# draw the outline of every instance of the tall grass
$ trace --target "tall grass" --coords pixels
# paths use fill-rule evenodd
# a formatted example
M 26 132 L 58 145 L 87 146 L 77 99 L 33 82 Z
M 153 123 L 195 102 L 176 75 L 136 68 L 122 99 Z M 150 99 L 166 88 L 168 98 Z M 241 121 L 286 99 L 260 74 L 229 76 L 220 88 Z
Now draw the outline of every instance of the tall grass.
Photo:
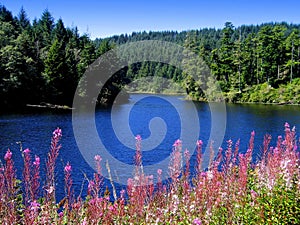
M 75 198 L 72 186 L 72 166 L 68 162 L 64 168 L 66 197 L 59 204 L 55 199 L 55 179 L 54 175 L 55 163 L 61 147 L 59 143 L 62 134 L 60 128 L 54 131 L 46 165 L 46 180 L 44 186 L 44 192 L 40 193 L 40 159 L 36 155 L 32 163 L 31 153 L 29 149 L 23 150 L 24 165 L 22 181 L 17 179 L 11 150 L 7 151 L 4 157 L 5 163 L 0 169 L 0 224 L 7 224 L 198 224 L 300 224 L 300 175 L 298 142 L 296 138 L 295 130 L 285 123 L 285 137 L 278 137 L 276 146 L 270 147 L 270 135 L 265 136 L 260 156 L 255 163 L 253 157 L 255 132 L 252 132 L 246 154 L 239 153 L 239 141 L 235 144 L 228 140 L 226 150 L 220 148 L 216 157 L 211 156 L 211 160 L 208 168 L 202 168 L 202 141 L 197 141 L 195 175 L 191 176 L 190 160 L 191 156 L 188 150 L 182 151 L 182 144 L 179 139 L 174 143 L 168 173 L 171 179 L 168 184 L 163 183 L 162 170 L 157 170 L 157 179 L 144 173 L 142 161 L 141 136 L 136 136 L 136 147 L 134 176 L 128 180 L 127 189 L 121 191 L 118 198 L 112 202 L 107 191 L 102 196 L 100 191 L 103 185 L 102 169 L 101 164 L 102 160 L 100 156 L 95 156 L 96 171 L 93 177 L 89 182 L 87 197 L 83 199 L 79 196 Z

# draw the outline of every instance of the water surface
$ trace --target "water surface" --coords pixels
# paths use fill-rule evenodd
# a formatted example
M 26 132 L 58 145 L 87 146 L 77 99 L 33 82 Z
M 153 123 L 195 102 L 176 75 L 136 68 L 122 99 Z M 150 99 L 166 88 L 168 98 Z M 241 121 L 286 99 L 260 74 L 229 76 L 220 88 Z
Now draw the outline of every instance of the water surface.
M 182 96 L 160 96 L 141 94 L 132 94 L 129 102 L 122 105 L 115 105 L 113 111 L 104 109 L 97 109 L 95 115 L 95 121 L 98 134 L 105 148 L 116 160 L 129 165 L 133 164 L 135 141 L 134 136 L 138 134 L 142 135 L 143 161 L 145 166 L 154 166 L 165 159 L 170 155 L 174 141 L 182 136 L 183 129 L 185 134 L 183 146 L 193 150 L 195 145 L 194 139 L 202 139 L 206 145 L 211 134 L 212 114 L 210 105 L 206 103 L 195 103 L 183 100 Z M 23 114 L 6 114 L 0 115 L 0 156 L 3 163 L 3 155 L 9 147 L 12 151 L 18 176 L 21 177 L 23 160 L 21 154 L 20 149 L 30 148 L 33 156 L 37 155 L 41 157 L 41 171 L 43 175 L 45 171 L 44 165 L 50 145 L 52 131 L 57 127 L 62 128 L 63 136 L 61 141 L 62 147 L 57 163 L 57 194 L 59 199 L 64 195 L 63 180 L 63 168 L 67 162 L 71 162 L 75 194 L 81 193 L 85 196 L 87 183 L 84 177 L 91 178 L 94 171 L 83 157 L 74 137 L 71 112 L 35 112 Z M 255 153 L 259 152 L 262 145 L 263 136 L 267 133 L 273 136 L 272 144 L 275 144 L 277 136 L 284 134 L 284 123 L 288 122 L 292 126 L 300 127 L 300 106 L 280 105 L 234 104 L 226 104 L 226 127 L 224 139 L 218 140 L 225 149 L 227 140 L 232 139 L 234 143 L 241 138 L 241 152 L 246 151 L 250 134 L 253 129 L 256 133 L 255 146 Z M 123 171 L 121 167 L 119 171 L 112 171 L 114 179 L 120 179 L 120 176 L 130 175 L 132 171 Z M 90 137 L 87 129 L 82 131 L 91 147 L 95 141 L 95 137 Z M 215 137 L 222 137 L 222 129 Z M 183 116 L 185 125 L 180 124 Z M 95 149 L 100 153 L 105 149 Z M 196 108 L 197 118 L 193 115 Z M 104 184 L 109 186 L 109 181 Z M 117 185 L 119 191 L 121 186 Z

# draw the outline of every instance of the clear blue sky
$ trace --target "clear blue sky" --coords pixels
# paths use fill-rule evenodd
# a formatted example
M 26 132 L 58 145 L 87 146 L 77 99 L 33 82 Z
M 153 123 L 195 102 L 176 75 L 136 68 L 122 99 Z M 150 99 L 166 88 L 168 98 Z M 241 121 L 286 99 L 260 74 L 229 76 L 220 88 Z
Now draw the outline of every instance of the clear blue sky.
M 87 0 L 83 1 L 69 0 L 0 0 L 0 3 L 5 6 L 15 15 L 17 15 L 22 5 L 31 21 L 35 18 L 40 18 L 44 9 L 48 8 L 55 20 L 62 18 L 67 27 L 77 26 L 81 34 L 86 32 L 90 34 L 91 38 L 111 36 L 115 34 L 130 33 L 134 31 L 148 31 L 177 30 L 177 31 L 209 27 L 222 28 L 226 21 L 232 22 L 236 27 L 243 24 L 260 24 L 266 22 L 278 22 L 285 21 L 289 23 L 300 23 L 300 0 L 234 0 L 172 0 L 112 0 Z

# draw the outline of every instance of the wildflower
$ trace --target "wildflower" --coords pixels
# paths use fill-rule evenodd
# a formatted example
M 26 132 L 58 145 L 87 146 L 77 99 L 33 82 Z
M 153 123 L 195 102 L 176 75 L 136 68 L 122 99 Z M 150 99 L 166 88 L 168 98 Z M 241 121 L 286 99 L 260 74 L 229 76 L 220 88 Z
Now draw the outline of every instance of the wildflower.
M 163 170 L 159 169 L 157 170 L 157 174 L 161 176 L 162 175 L 162 171 Z
M 55 188 L 52 186 L 50 186 L 48 190 L 47 188 L 46 191 L 50 194 L 54 192 Z
M 196 144 L 198 147 L 203 145 L 203 144 L 202 140 L 198 140 L 196 143 Z
M 256 192 L 253 190 L 250 191 L 250 192 L 252 199 L 256 199 L 257 195 L 258 196 L 257 192 Z
M 4 158 L 6 161 L 11 159 L 12 155 L 12 153 L 8 148 L 8 150 L 5 155 Z
M 202 177 L 206 177 L 206 172 L 202 171 L 201 174 Z
M 212 171 L 208 171 L 207 174 L 208 179 L 211 180 L 212 180 L 213 176 L 213 172 Z
M 90 180 L 88 186 L 89 191 L 90 190 L 94 188 L 93 187 L 95 186 L 95 184 L 93 180 Z
M 95 161 L 100 162 L 102 159 L 100 155 L 97 155 L 94 157 Z
M 177 147 L 181 145 L 182 144 L 181 140 L 178 139 L 178 141 L 177 139 L 173 145 L 175 147 Z
M 128 178 L 127 183 L 128 186 L 133 186 L 134 184 L 134 182 L 132 178 Z
M 138 141 L 141 141 L 142 139 L 140 135 L 138 135 L 134 138 Z
M 53 131 L 53 137 L 54 139 L 58 139 L 62 137 L 62 132 L 60 128 L 57 128 L 57 129 Z
M 40 164 L 40 158 L 37 156 L 35 156 L 35 161 L 32 163 L 36 166 L 39 166 Z
M 32 211 L 37 211 L 39 209 L 40 205 L 38 202 L 34 201 L 32 203 L 31 201 L 30 208 Z
M 196 218 L 193 220 L 193 224 L 196 225 L 201 225 L 203 223 L 199 220 L 201 219 Z
M 30 151 L 27 147 L 23 152 L 25 154 L 31 153 L 30 152 Z
M 298 147 L 295 143 L 293 150 L 296 151 L 297 151 Z
M 72 169 L 70 164 L 68 163 L 70 162 L 68 162 L 64 169 L 66 173 L 70 173 Z
M 87 225 L 88 224 L 86 218 L 86 216 L 81 224 L 82 225 Z
M 286 129 L 290 128 L 289 124 L 286 122 L 284 126 L 285 126 Z
M 123 188 L 120 192 L 121 198 L 124 198 L 125 194 L 125 190 Z

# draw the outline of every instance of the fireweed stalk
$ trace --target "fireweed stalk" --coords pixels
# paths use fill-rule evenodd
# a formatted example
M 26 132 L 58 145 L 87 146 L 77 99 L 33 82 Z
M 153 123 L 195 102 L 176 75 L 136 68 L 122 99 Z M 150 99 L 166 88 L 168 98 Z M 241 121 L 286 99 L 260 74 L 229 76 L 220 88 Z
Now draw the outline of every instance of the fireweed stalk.
M 31 164 L 30 151 L 28 148 L 23 151 L 24 165 L 23 173 L 23 177 L 25 192 L 25 206 L 28 206 L 30 203 L 32 199 L 31 198 L 31 193 L 30 193 L 32 189 L 31 184 L 32 180 L 31 179 Z
M 33 163 L 33 174 L 31 186 L 31 197 L 32 201 L 33 201 L 37 200 L 39 195 L 40 179 L 40 158 L 37 156 L 35 156 L 35 161 Z
M 46 183 L 45 187 L 46 193 L 46 202 L 55 202 L 55 170 L 56 160 L 59 154 L 59 149 L 60 151 L 61 146 L 59 142 L 62 136 L 62 132 L 61 129 L 57 128 L 53 133 L 53 134 L 51 142 L 50 152 L 48 154 L 48 158 L 46 164 Z
M 71 207 L 73 199 L 73 195 L 72 186 L 73 182 L 71 176 L 72 167 L 71 166 L 69 162 L 68 162 L 64 169 L 65 175 L 65 184 L 66 200 L 65 206 L 66 210 L 69 210 Z
M 8 149 L 4 157 L 5 162 L 6 160 L 6 164 L 4 167 L 4 187 L 1 206 L 2 205 L 4 206 L 2 210 L 5 210 L 7 217 L 4 217 L 3 222 L 5 224 L 13 224 L 17 219 L 16 201 L 15 201 L 17 194 L 17 182 L 15 170 L 14 165 L 14 163 L 12 159 L 12 152 Z

